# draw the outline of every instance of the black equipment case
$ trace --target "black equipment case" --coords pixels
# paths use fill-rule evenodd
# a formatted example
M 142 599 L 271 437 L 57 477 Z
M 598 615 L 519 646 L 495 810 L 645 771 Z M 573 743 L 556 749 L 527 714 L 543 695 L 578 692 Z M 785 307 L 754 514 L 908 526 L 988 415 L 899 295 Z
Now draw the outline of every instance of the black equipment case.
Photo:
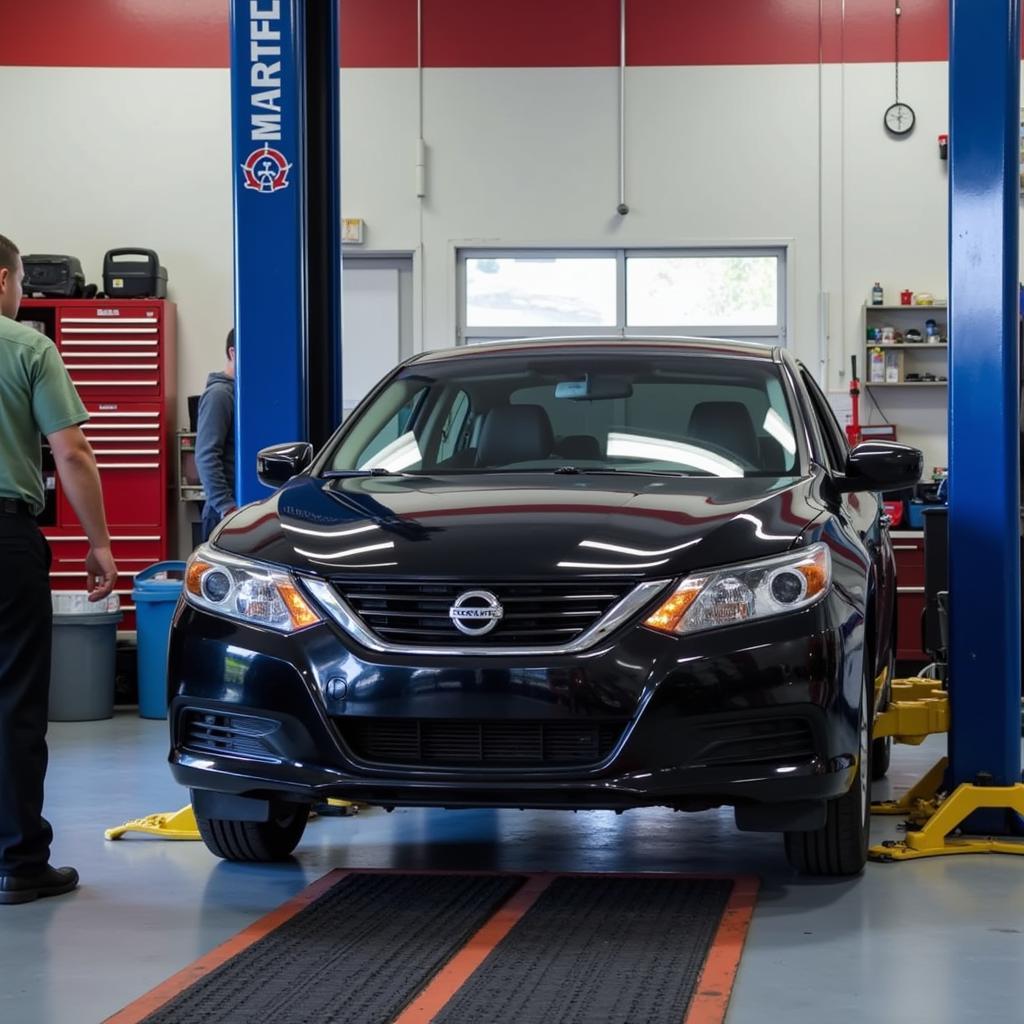
M 160 265 L 157 253 L 152 250 L 139 248 L 120 248 L 106 252 L 103 263 L 103 288 L 106 295 L 118 298 L 167 298 L 167 271 Z
M 22 256 L 24 271 L 23 290 L 27 297 L 37 296 L 74 298 L 83 295 L 85 278 L 79 258 L 66 255 L 53 255 L 31 254 Z

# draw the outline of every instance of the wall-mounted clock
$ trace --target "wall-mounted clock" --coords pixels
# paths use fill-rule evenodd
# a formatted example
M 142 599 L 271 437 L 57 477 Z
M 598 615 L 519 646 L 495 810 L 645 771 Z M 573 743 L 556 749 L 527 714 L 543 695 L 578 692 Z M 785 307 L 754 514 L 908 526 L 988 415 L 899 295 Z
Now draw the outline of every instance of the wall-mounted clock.
M 885 128 L 893 137 L 900 138 L 907 136 L 914 127 L 916 119 L 913 109 L 907 104 L 900 101 L 899 90 L 899 30 L 902 11 L 898 0 L 895 0 L 894 15 L 894 70 L 895 102 L 886 109 L 883 120 Z
M 897 101 L 888 107 L 884 115 L 884 125 L 889 132 L 896 136 L 903 136 L 909 133 L 914 127 L 916 118 L 913 110 L 906 102 Z

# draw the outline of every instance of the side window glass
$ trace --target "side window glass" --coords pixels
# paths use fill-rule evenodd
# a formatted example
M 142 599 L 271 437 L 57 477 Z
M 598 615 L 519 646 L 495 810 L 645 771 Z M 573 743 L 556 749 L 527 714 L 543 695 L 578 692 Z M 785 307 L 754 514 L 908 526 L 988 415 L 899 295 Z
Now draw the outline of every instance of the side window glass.
M 441 433 L 436 462 L 443 463 L 467 447 L 468 439 L 467 427 L 471 411 L 470 400 L 465 391 L 459 391 L 452 402 L 441 428 Z
M 845 469 L 848 448 L 845 437 L 831 408 L 816 381 L 804 370 L 801 376 L 808 391 L 826 450 L 829 465 L 834 471 L 841 472 Z

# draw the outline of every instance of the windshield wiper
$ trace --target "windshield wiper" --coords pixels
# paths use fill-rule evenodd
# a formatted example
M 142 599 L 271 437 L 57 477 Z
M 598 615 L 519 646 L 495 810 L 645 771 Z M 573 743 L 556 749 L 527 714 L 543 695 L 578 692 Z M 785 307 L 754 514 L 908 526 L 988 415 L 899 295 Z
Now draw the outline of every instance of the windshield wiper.
M 373 467 L 375 468 L 364 470 L 330 470 L 324 471 L 321 475 L 321 479 L 334 479 L 354 477 L 381 476 L 399 475 L 383 467 Z
M 636 476 L 666 476 L 676 478 L 712 476 L 712 474 L 704 472 L 693 472 L 662 470 L 634 470 L 610 467 L 600 468 L 580 468 L 573 466 L 564 466 L 553 471 L 557 474 L 605 475 L 610 474 Z

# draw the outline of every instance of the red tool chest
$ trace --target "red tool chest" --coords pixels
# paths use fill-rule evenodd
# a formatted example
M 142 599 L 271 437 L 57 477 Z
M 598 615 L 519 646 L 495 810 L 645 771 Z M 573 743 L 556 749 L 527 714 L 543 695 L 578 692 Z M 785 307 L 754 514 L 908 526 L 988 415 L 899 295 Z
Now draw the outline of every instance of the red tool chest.
M 22 321 L 36 321 L 56 343 L 90 418 L 82 427 L 94 450 L 99 468 L 114 555 L 121 573 L 117 588 L 125 615 L 121 630 L 135 629 L 134 607 L 131 597 L 134 575 L 149 565 L 169 558 L 172 550 L 173 452 L 176 404 L 175 306 L 166 300 L 52 299 L 25 299 L 19 314 Z M 47 509 L 39 519 L 53 551 L 52 588 L 84 590 L 87 538 L 60 484 L 44 442 L 44 470 L 48 491 Z
M 891 532 L 896 564 L 897 586 L 897 660 L 915 662 L 919 665 L 924 664 L 928 659 L 922 648 L 922 616 L 925 604 L 924 569 L 924 546 L 923 531 L 904 530 Z

